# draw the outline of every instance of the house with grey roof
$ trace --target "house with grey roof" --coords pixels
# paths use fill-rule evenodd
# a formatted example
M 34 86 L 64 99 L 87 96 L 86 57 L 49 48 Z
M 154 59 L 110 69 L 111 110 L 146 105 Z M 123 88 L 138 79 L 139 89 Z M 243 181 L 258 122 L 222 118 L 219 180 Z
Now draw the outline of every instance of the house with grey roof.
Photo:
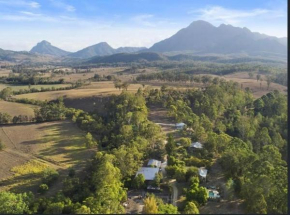
M 156 173 L 160 172 L 159 171 L 159 168 L 145 167 L 141 167 L 136 174 L 136 176 L 140 174 L 144 174 L 143 175 L 145 179 L 145 181 L 153 181 L 155 177 Z
M 161 167 L 161 161 L 153 159 L 150 159 L 148 162 L 147 166 L 149 167 L 153 167 L 151 166 L 159 168 Z

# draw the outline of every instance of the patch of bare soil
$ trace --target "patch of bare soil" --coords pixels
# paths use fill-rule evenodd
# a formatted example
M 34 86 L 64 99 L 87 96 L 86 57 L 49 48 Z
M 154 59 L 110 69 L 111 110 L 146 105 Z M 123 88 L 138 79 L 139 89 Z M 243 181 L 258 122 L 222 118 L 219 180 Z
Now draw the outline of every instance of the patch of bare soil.
M 163 132 L 167 134 L 168 133 L 176 132 L 174 119 L 173 118 L 168 116 L 166 108 L 164 108 L 160 106 L 151 105 L 147 108 L 149 108 L 149 112 L 148 119 L 153 122 L 160 125 L 162 129 Z

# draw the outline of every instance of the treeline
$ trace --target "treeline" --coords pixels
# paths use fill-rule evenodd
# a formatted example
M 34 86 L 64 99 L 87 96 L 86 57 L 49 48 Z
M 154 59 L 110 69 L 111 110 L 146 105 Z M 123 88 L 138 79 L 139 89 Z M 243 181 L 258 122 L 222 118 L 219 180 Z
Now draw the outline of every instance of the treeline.
M 33 87 L 29 89 L 21 89 L 17 91 L 13 91 L 13 95 L 17 95 L 31 93 L 44 92 L 53 91 L 68 90 L 76 88 L 81 86 L 83 85 L 73 85 L 72 83 L 72 86 L 64 87 L 46 87 L 48 88 L 41 87 L 40 89 L 34 88 Z
M 182 82 L 187 83 L 185 82 L 195 83 L 193 82 L 200 83 L 204 83 L 204 84 L 208 83 L 212 81 L 214 82 L 220 78 L 212 78 L 211 76 L 207 75 L 202 75 L 204 76 L 198 75 L 190 75 L 185 73 L 175 72 L 159 72 L 161 73 L 142 74 L 136 77 L 136 81 L 146 81 L 157 80 L 161 81 L 178 82 Z
M 272 77 L 271 81 L 282 85 L 287 86 L 288 82 L 287 81 L 287 70 L 279 67 L 275 67 L 246 64 L 237 64 L 233 65 L 223 64 L 222 65 L 218 64 L 195 64 L 190 67 L 184 66 L 179 66 L 175 69 L 170 69 L 174 71 L 166 71 L 157 73 L 145 74 L 141 74 L 136 77 L 136 81 L 144 81 L 157 80 L 175 82 L 179 81 L 183 82 L 190 81 L 191 83 L 195 82 L 199 83 L 198 79 L 198 75 L 205 74 L 224 75 L 231 74 L 237 72 L 248 72 L 254 74 L 254 73 L 266 75 Z M 169 67 L 161 68 L 166 69 L 172 68 L 170 66 Z
M 276 91 L 267 94 L 254 101 L 252 94 L 248 90 L 242 91 L 237 83 L 220 81 L 218 84 L 211 84 L 204 90 L 196 90 L 178 91 L 164 87 L 159 90 L 148 90 L 145 92 L 148 103 L 159 103 L 168 108 L 168 114 L 176 119 L 176 122 L 185 122 L 191 134 L 191 139 L 182 143 L 180 147 L 176 147 L 176 144 L 170 144 L 173 158 L 169 157 L 168 164 L 168 168 L 175 169 L 178 173 L 175 177 L 180 177 L 180 172 L 183 172 L 183 179 L 186 172 L 183 166 L 190 165 L 189 159 L 193 159 L 194 166 L 196 166 L 204 159 L 211 161 L 211 158 L 221 156 L 219 160 L 225 172 L 231 186 L 228 188 L 235 191 L 237 195 L 244 199 L 247 211 L 250 213 L 287 213 L 287 190 L 288 186 L 287 179 L 287 141 L 288 136 L 287 113 L 287 103 L 286 96 Z M 204 147 L 193 157 L 186 149 L 189 144 L 185 142 L 199 141 L 203 143 Z M 208 165 L 204 162 L 204 166 Z
M 11 84 L 20 84 L 29 85 L 48 84 L 62 84 L 64 83 L 64 79 L 60 79 L 57 81 L 52 81 L 50 77 L 41 77 L 34 73 L 21 73 L 18 75 L 16 75 L 12 73 L 7 77 L 1 77 L 0 80 L 1 82 Z
M 14 124 L 21 123 L 34 122 L 35 120 L 33 116 L 22 115 L 14 116 L 13 117 L 7 113 L 1 113 L 0 111 L 0 124 L 9 124 L 13 123 Z
M 0 98 L 7 100 L 7 99 L 11 100 L 12 95 L 17 95 L 31 93 L 43 92 L 52 91 L 68 90 L 78 88 L 84 86 L 86 83 L 80 80 L 75 83 L 72 83 L 71 86 L 65 87 L 55 87 L 47 88 L 41 87 L 40 89 L 34 88 L 25 89 L 21 89 L 17 91 L 13 90 L 11 87 L 7 87 L 0 91 Z
M 116 77 L 113 75 L 106 75 L 108 76 L 104 75 L 95 74 L 93 78 L 91 78 L 91 80 L 98 81 L 112 81 L 116 80 Z

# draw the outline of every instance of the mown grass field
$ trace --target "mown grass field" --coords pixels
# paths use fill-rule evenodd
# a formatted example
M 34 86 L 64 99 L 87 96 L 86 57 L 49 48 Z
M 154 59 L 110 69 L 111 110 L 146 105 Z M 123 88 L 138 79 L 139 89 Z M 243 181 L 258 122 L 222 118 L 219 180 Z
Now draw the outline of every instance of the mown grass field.
M 44 169 L 49 168 L 55 169 L 60 173 L 60 178 L 64 178 L 68 173 L 68 168 L 72 167 L 78 172 L 85 166 L 86 160 L 93 156 L 94 150 L 85 149 L 85 133 L 78 128 L 75 124 L 69 121 L 59 121 L 57 122 L 51 122 L 35 124 L 24 125 L 2 126 L 0 129 L 0 138 L 5 146 L 4 150 L 0 152 L 1 161 L 0 174 L 0 190 L 24 191 L 31 190 L 36 192 L 38 187 L 41 183 L 41 174 Z M 56 191 L 61 188 L 60 179 L 51 189 L 52 191 Z
M 18 103 L 3 101 L 0 100 L 0 112 L 2 113 L 6 113 L 12 116 L 25 115 L 30 116 L 34 116 L 34 108 L 38 107 L 37 106 L 26 104 Z
M 31 85 L 31 88 L 34 88 L 40 90 L 42 88 L 51 88 L 53 87 L 57 89 L 57 88 L 68 87 L 72 85 L 68 84 L 49 84 L 47 85 Z M 29 86 L 27 85 L 18 85 L 4 84 L 0 84 L 0 91 L 7 87 L 11 87 L 13 91 L 19 91 L 20 89 L 27 90 L 29 89 Z

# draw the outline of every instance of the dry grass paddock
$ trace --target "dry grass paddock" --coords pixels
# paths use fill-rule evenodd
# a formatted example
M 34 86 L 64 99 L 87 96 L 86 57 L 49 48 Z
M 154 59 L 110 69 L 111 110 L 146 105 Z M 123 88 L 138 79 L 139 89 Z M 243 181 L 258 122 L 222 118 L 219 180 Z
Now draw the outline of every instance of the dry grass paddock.
M 25 115 L 29 116 L 34 117 L 34 108 L 38 107 L 37 106 L 26 104 L 16 103 L 12 102 L 2 101 L 0 99 L 0 112 L 2 113 L 6 113 L 12 116 Z
M 15 96 L 17 98 L 25 98 L 43 100 L 54 100 L 60 97 L 69 98 L 81 98 L 97 96 L 106 96 L 114 94 L 119 94 L 123 91 L 122 90 L 116 89 L 113 82 L 111 81 L 107 81 L 103 82 L 92 82 L 91 85 L 85 86 L 77 89 L 67 90 L 58 91 L 54 91 L 35 93 L 24 94 Z M 141 84 L 131 84 L 128 88 L 128 92 L 137 92 L 138 88 L 142 88 Z
M 0 138 L 5 146 L 4 150 L 0 151 L 0 190 L 25 191 L 31 190 L 36 192 L 37 188 L 41 183 L 40 174 L 46 166 L 58 170 L 61 178 L 65 177 L 68 173 L 68 168 L 73 167 L 78 172 L 83 169 L 84 166 L 87 159 L 91 158 L 95 150 L 86 149 L 85 144 L 85 132 L 81 131 L 75 124 L 69 121 L 58 121 L 56 122 L 52 122 L 24 125 L 20 125 L 2 126 L 0 129 Z M 61 179 L 58 183 L 51 189 L 57 191 L 57 187 L 61 186 Z

